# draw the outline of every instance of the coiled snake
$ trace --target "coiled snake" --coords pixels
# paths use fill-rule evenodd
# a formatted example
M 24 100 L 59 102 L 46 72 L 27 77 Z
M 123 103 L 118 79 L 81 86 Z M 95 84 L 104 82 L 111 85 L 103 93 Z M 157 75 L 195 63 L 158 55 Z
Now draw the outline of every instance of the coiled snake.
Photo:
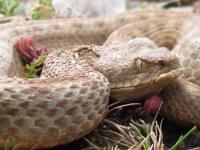
M 38 149 L 52 147 L 61 144 L 68 143 L 75 139 L 79 138 L 92 131 L 101 121 L 106 115 L 108 108 L 108 101 L 109 97 L 114 100 L 121 101 L 134 101 L 146 98 L 157 94 L 161 91 L 160 95 L 164 101 L 161 111 L 161 114 L 173 122 L 187 127 L 195 125 L 200 126 L 200 119 L 199 82 L 200 78 L 199 63 L 199 46 L 200 40 L 199 21 L 200 16 L 187 13 L 178 13 L 161 10 L 150 10 L 144 11 L 127 12 L 119 15 L 103 18 L 72 19 L 18 22 L 4 24 L 0 26 L 0 65 L 0 136 L 0 147 L 4 148 L 7 138 L 10 142 L 11 149 Z M 44 67 L 41 78 L 29 79 L 22 78 L 24 73 L 24 67 L 15 46 L 18 40 L 25 35 L 32 36 L 37 47 L 47 47 L 48 51 L 58 49 L 50 54 L 45 61 Z M 81 46 L 69 47 L 73 45 L 83 45 Z M 172 55 L 168 49 L 173 49 Z M 181 69 L 180 64 L 183 68 L 183 74 Z M 179 58 L 179 65 L 177 57 Z

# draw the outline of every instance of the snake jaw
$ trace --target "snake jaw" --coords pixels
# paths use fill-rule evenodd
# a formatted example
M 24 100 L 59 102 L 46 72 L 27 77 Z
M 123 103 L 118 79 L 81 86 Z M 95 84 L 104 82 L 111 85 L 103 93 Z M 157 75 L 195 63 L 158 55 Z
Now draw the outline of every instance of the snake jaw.
M 181 74 L 183 70 L 181 69 L 183 68 L 179 68 L 166 73 L 164 73 L 162 74 L 154 80 L 151 81 L 147 83 L 138 85 L 137 86 L 118 88 L 111 89 L 111 99 L 115 101 L 125 102 L 126 101 L 135 101 L 147 99 L 150 95 L 151 96 L 159 94 L 162 89 L 169 84 L 175 81 Z

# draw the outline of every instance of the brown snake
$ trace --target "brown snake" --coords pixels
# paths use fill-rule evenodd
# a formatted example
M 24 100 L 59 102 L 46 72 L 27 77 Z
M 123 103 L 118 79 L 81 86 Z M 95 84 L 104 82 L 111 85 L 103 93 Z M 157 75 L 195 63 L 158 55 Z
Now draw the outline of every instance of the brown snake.
M 162 108 L 160 113 L 173 122 L 188 127 L 195 125 L 200 126 L 200 90 L 199 86 L 200 75 L 199 54 L 200 32 L 199 27 L 200 21 L 200 16 L 187 13 L 177 13 L 163 10 L 127 12 L 119 15 L 103 18 L 73 19 L 19 22 L 4 24 L 0 26 L 0 65 L 0 138 L 0 147 L 4 148 L 7 138 L 10 142 L 11 149 L 36 149 L 47 148 L 62 144 L 68 143 L 75 139 L 79 138 L 90 132 L 100 123 L 107 113 L 108 107 L 108 98 L 119 101 L 134 101 L 146 98 L 157 94 L 161 91 L 160 95 L 164 101 Z M 45 61 L 42 77 L 37 79 L 28 79 L 22 78 L 24 73 L 24 67 L 15 46 L 18 40 L 25 35 L 32 36 L 37 47 L 47 47 L 48 50 L 53 50 L 64 47 L 51 53 Z M 179 58 L 179 62 L 183 68 L 183 74 L 178 78 L 182 71 L 175 55 Z M 157 48 L 159 47 L 166 47 L 173 50 L 172 54 L 165 48 Z M 74 45 L 82 45 L 86 46 L 68 47 Z M 138 39 L 130 40 L 136 37 L 140 37 Z M 92 45 L 87 46 L 87 44 L 96 44 Z M 143 37 L 151 39 L 151 41 Z M 95 46 L 104 44 L 103 46 Z

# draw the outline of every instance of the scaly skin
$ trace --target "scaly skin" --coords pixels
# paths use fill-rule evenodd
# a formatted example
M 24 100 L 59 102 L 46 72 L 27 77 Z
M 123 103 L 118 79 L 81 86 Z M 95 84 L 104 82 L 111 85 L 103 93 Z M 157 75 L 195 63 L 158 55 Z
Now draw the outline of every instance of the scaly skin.
M 146 98 L 159 93 L 167 85 L 166 89 L 161 92 L 164 100 L 164 104 L 161 113 L 178 123 L 188 126 L 200 124 L 199 117 L 199 111 L 196 106 L 200 106 L 198 99 L 199 87 L 194 85 L 193 83 L 199 84 L 199 73 L 193 69 L 198 68 L 198 62 L 192 60 L 197 58 L 198 42 L 190 41 L 195 39 L 199 36 L 198 23 L 199 16 L 190 14 L 157 10 L 155 11 L 147 11 L 127 12 L 123 14 L 104 18 L 74 19 L 58 20 L 36 21 L 9 23 L 0 26 L 0 48 L 1 52 L 0 57 L 1 61 L 0 76 L 0 108 L 0 147 L 3 148 L 7 139 L 9 139 L 11 148 L 16 149 L 36 149 L 47 148 L 62 144 L 68 143 L 75 139 L 79 138 L 92 131 L 101 121 L 106 115 L 108 108 L 108 101 L 109 97 L 118 101 L 134 101 Z M 16 50 L 15 43 L 24 35 L 32 36 L 37 47 L 46 47 L 52 51 L 61 47 L 65 47 L 51 53 L 47 58 L 44 64 L 44 69 L 42 73 L 42 77 L 38 79 L 23 79 L 24 67 Z M 183 67 L 183 75 L 173 82 L 181 73 L 182 69 L 178 68 L 179 63 L 174 54 L 180 55 L 180 62 Z M 173 49 L 173 55 L 165 48 L 158 48 L 156 45 Z M 131 39 L 136 37 L 147 37 L 156 43 L 154 43 L 145 38 Z M 69 47 L 74 44 L 79 45 L 83 44 L 87 46 Z M 195 87 L 194 94 L 190 87 Z M 169 94 L 168 91 L 176 93 L 175 95 Z M 175 100 L 178 105 L 171 105 Z M 184 94 L 175 91 L 177 90 L 183 91 Z M 181 95 L 178 102 L 176 96 Z M 187 70 L 191 70 L 190 66 L 192 67 L 193 73 Z M 109 38 L 107 37 L 114 31 L 115 31 Z M 185 51 L 189 49 L 190 55 Z M 186 59 L 182 56 L 192 57 Z M 194 103 L 187 102 L 191 99 Z M 187 79 L 193 82 L 189 84 Z M 166 110 L 174 110 L 167 113 Z M 88 46 L 85 44 L 96 44 Z M 185 112 L 179 114 L 176 112 Z M 104 44 L 103 46 L 95 46 Z M 185 107 L 181 107 L 183 103 Z M 189 117 L 193 117 L 192 121 Z

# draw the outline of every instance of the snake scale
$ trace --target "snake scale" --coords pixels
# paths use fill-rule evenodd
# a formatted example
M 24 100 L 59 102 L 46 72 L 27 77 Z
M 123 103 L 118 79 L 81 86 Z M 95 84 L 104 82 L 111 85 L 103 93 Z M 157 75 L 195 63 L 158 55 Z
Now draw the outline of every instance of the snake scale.
M 200 23 L 200 16 L 188 13 L 181 13 L 164 10 L 148 10 L 146 11 L 129 11 L 118 15 L 102 18 L 60 19 L 54 20 L 32 21 L 8 23 L 0 25 L 0 119 L 0 147 L 3 148 L 7 140 L 9 140 L 11 149 L 42 149 L 68 143 L 85 135 L 90 132 L 100 123 L 107 113 L 109 98 L 118 101 L 135 101 L 159 94 L 162 98 L 164 102 L 160 114 L 177 124 L 188 127 L 195 125 L 200 126 L 200 93 L 200 64 L 199 56 L 200 44 L 200 31 L 199 27 Z M 16 49 L 16 42 L 23 36 L 32 36 L 36 47 L 44 47 L 53 52 L 49 54 L 44 64 L 44 68 L 42 72 L 41 78 L 29 79 L 23 78 L 24 70 L 24 66 Z

